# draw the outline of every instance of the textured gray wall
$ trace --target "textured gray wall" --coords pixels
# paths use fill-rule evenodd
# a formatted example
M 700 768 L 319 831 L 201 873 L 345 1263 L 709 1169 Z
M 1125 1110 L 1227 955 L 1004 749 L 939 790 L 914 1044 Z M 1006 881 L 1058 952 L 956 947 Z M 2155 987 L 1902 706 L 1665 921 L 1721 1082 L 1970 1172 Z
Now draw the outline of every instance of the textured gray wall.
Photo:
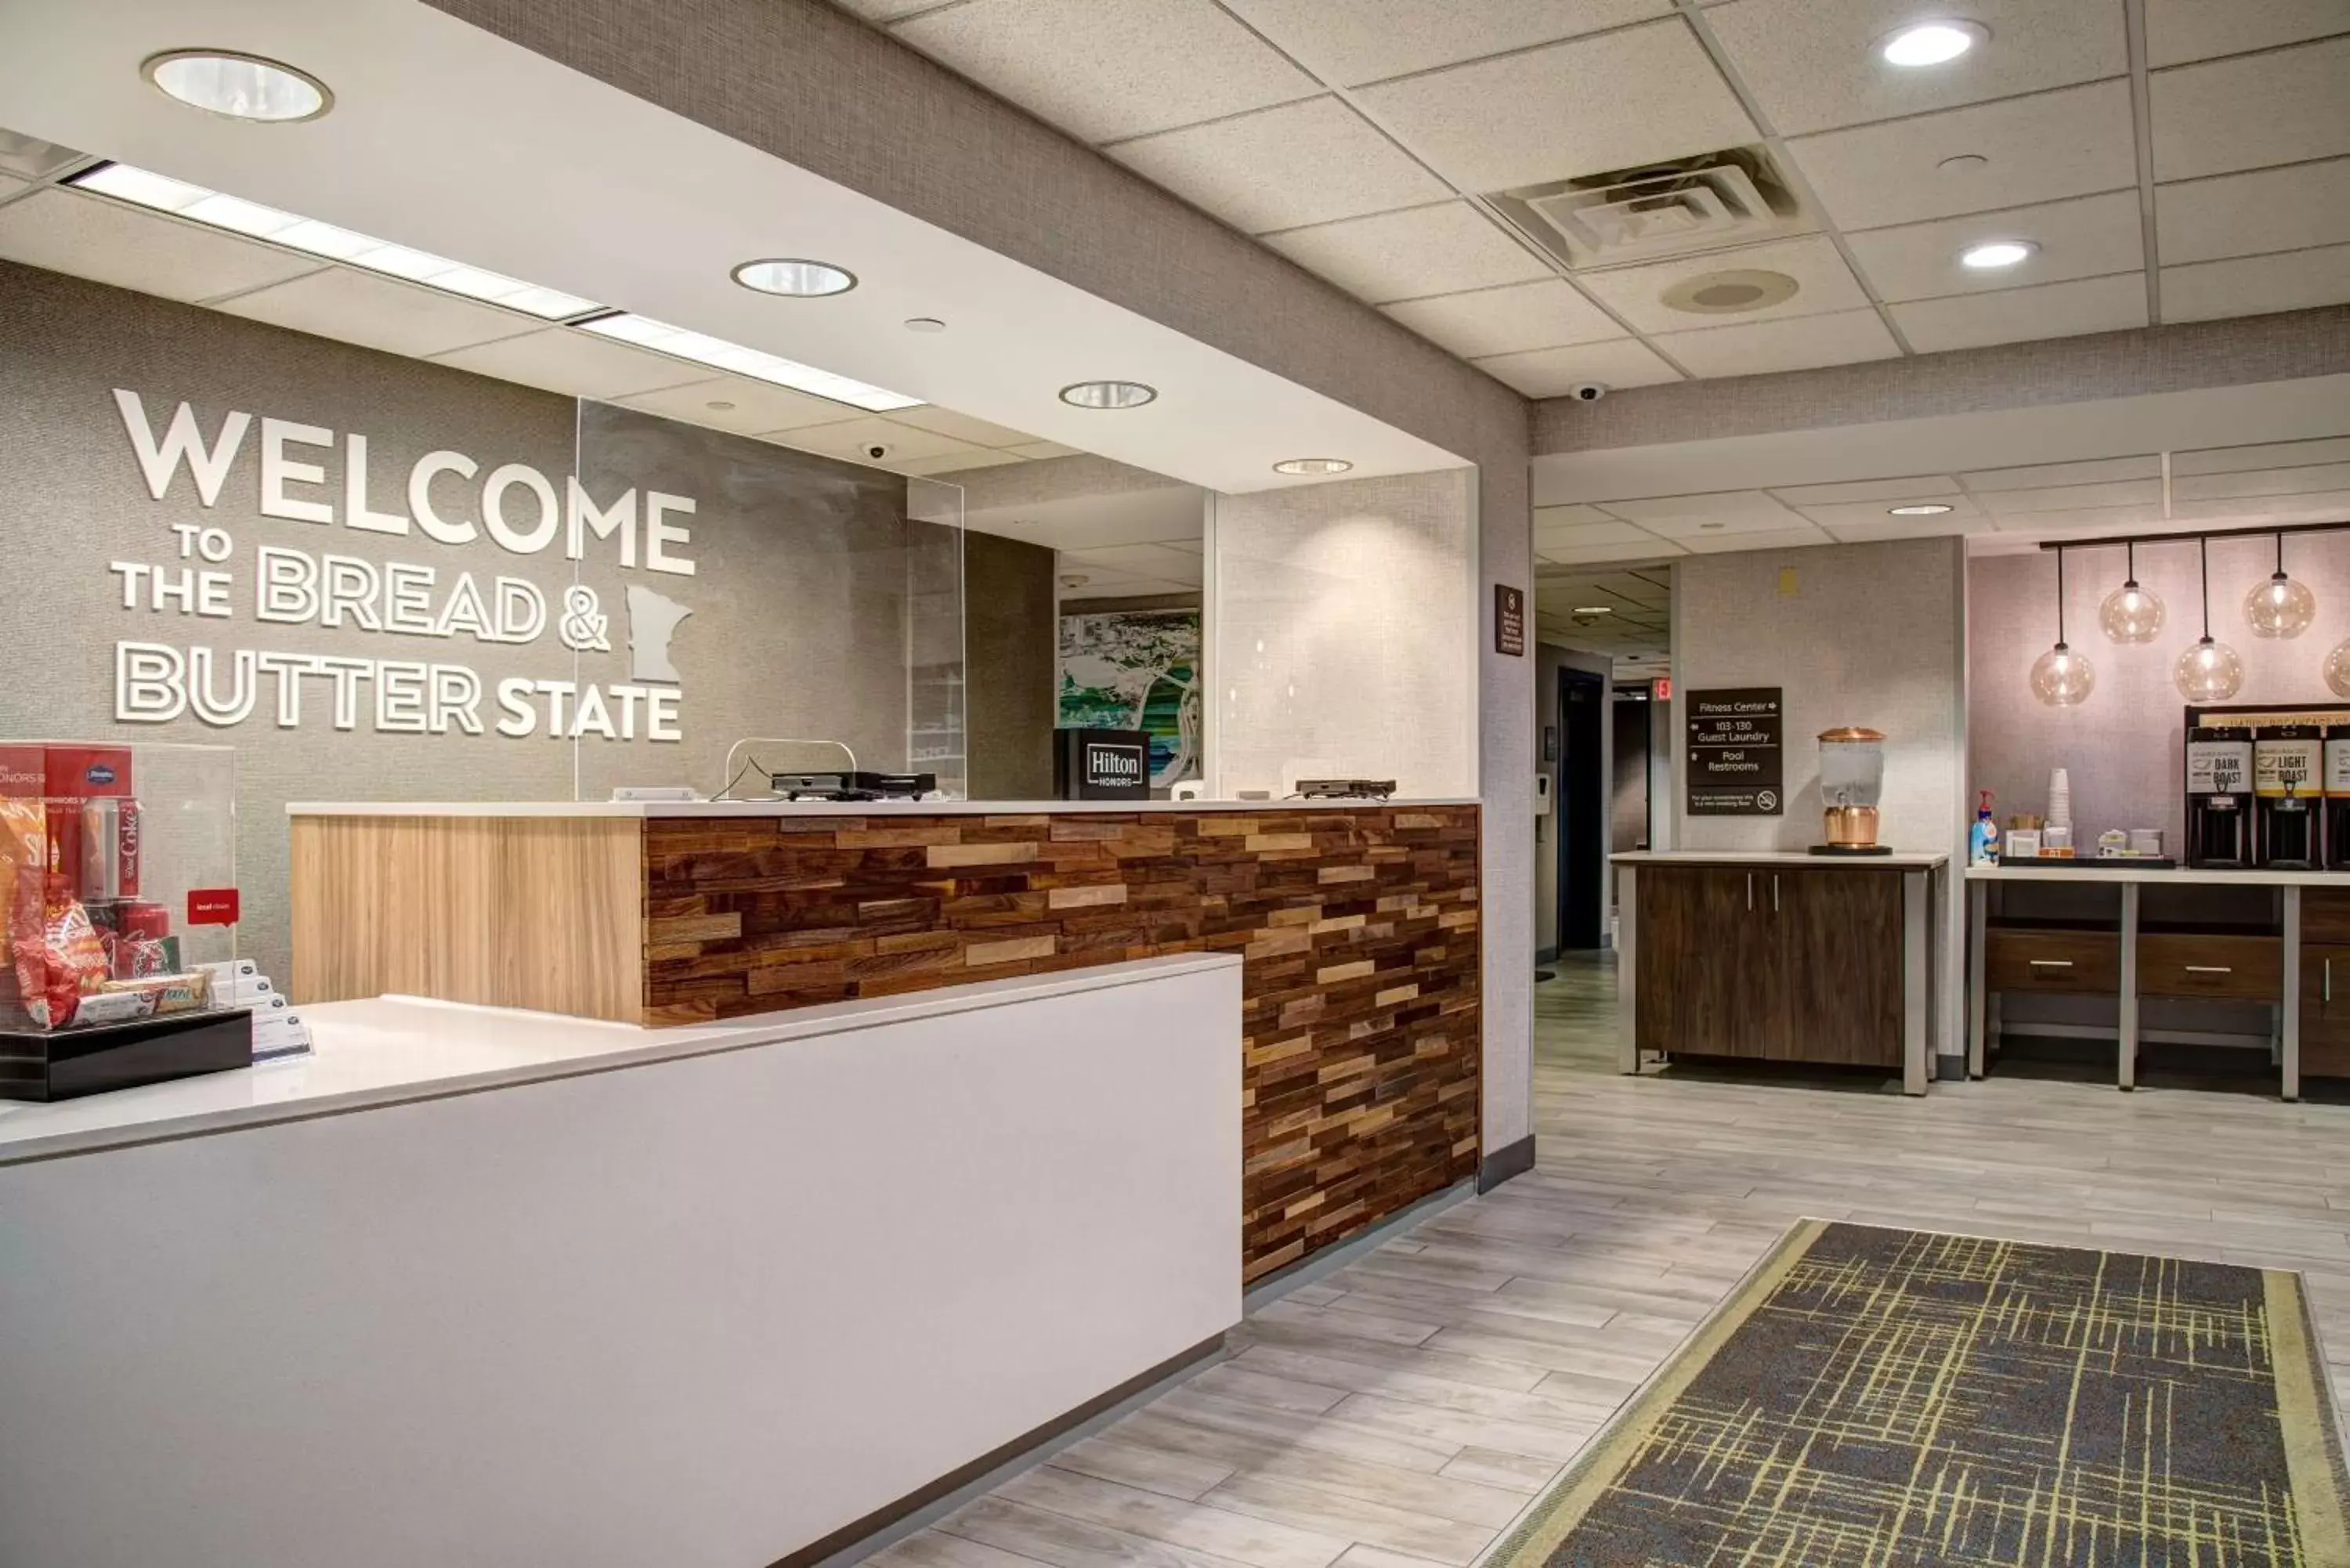
M 1038 800 L 1052 797 L 1057 624 L 1055 599 L 1055 551 L 982 532 L 965 537 L 967 715 L 970 735 L 970 794 L 973 799 Z
M 2183 701 L 2171 681 L 2173 661 L 2201 635 L 2197 552 L 2191 540 L 2140 546 L 2136 556 L 2138 580 L 2166 602 L 2166 625 L 2156 643 L 2113 645 L 2097 628 L 2097 607 L 2125 576 L 2123 551 L 2115 545 L 2066 552 L 2067 640 L 2091 661 L 2096 682 L 2088 701 L 2068 710 L 2045 707 L 2029 691 L 2029 670 L 2055 638 L 2056 572 L 2053 553 L 1980 557 L 1969 563 L 1971 788 L 1993 790 L 1997 813 L 2044 812 L 2051 769 L 2067 768 L 2077 836 L 2085 844 L 2108 827 L 2163 826 L 2173 853 L 2183 846 Z M 2251 635 L 2241 613 L 2242 597 L 2274 568 L 2274 544 L 2258 537 L 2213 541 L 2210 547 L 2212 635 L 2234 647 L 2245 664 L 2245 684 L 2232 703 L 2339 703 L 2321 673 L 2327 652 L 2350 633 L 2350 535 L 2309 534 L 2287 540 L 2287 568 L 2317 597 L 2317 621 L 2297 639 L 2262 639 Z
M 1672 637 L 1676 712 L 1686 713 L 1690 693 L 1709 688 L 1783 687 L 1784 815 L 1774 817 L 1692 816 L 1687 811 L 1687 725 L 1675 725 L 1674 847 L 1682 850 L 1803 850 L 1823 838 L 1816 734 L 1834 726 L 1865 726 L 1887 735 L 1879 840 L 1896 850 L 1947 854 L 1962 861 L 1967 805 L 1962 794 L 1970 721 L 1966 700 L 1966 583 L 1962 539 L 1929 539 L 1691 556 L 1676 562 Z M 1934 1035 L 1942 1054 L 1957 1048 L 1963 881 L 1953 876 L 1945 882 Z M 1782 568 L 1794 570 L 1793 594 L 1783 593 Z
M 529 462 L 559 486 L 573 468 L 578 408 L 570 400 L 32 269 L 0 263 L 0 389 L 8 438 L 0 443 L 0 557 L 7 576 L 10 665 L 0 681 L 0 734 L 231 744 L 237 750 L 242 947 L 282 976 L 286 961 L 285 803 L 291 799 L 568 799 L 623 782 L 691 782 L 710 789 L 727 742 L 744 732 L 846 733 L 872 762 L 896 766 L 905 753 L 904 540 L 901 479 L 591 404 L 588 485 L 599 502 L 628 483 L 693 497 L 691 576 L 622 571 L 592 552 L 586 581 L 600 592 L 614 649 L 573 658 L 551 625 L 573 570 L 558 549 L 533 556 L 265 516 L 258 511 L 259 421 L 265 415 L 368 436 L 376 508 L 400 507 L 406 469 L 423 452 L 453 448 L 483 463 Z M 117 639 L 467 664 L 491 687 L 500 676 L 628 681 L 626 583 L 648 586 L 694 611 L 673 634 L 685 742 L 675 744 L 442 734 L 337 732 L 325 719 L 323 682 L 307 680 L 302 727 L 278 729 L 266 706 L 238 726 L 119 724 L 113 721 L 112 658 Z M 388 560 L 530 578 L 549 598 L 550 626 L 536 642 L 515 647 L 255 621 L 253 553 L 265 544 Z M 184 471 L 161 503 L 150 497 L 110 393 L 118 386 L 140 392 L 156 423 L 186 400 L 209 440 L 231 408 L 252 412 L 256 422 L 213 507 L 203 508 Z M 172 524 L 222 526 L 234 538 L 233 619 L 124 608 L 112 559 L 180 565 Z M 303 451 L 340 479 L 341 451 Z M 341 515 L 340 485 L 300 493 L 331 499 Z M 454 514 L 459 486 L 444 481 L 443 510 Z M 499 717 L 494 697 L 480 707 L 485 729 Z
M 1794 372 L 1673 384 L 1617 391 L 1597 404 L 1553 398 L 1534 404 L 1534 450 L 1540 454 L 1756 434 L 2327 375 L 2350 371 L 2350 306 L 2060 338 Z

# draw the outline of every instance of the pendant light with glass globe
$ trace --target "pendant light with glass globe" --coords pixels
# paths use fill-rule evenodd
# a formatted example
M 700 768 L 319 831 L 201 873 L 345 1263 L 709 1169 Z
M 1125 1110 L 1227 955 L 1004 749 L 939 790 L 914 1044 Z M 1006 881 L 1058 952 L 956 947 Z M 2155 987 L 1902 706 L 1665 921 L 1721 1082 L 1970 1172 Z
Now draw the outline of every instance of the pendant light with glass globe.
M 2282 533 L 2275 535 L 2276 568 L 2271 578 L 2249 591 L 2244 605 L 2246 618 L 2255 637 L 2290 639 L 2300 635 L 2313 623 L 2316 608 L 2314 596 L 2306 586 L 2288 576 L 2282 564 Z
M 2209 607 L 2208 540 L 2199 536 L 2199 570 L 2200 575 L 2203 634 L 2199 641 L 2182 654 L 2174 667 L 2174 680 L 2178 691 L 2189 702 L 2205 703 L 2224 701 L 2234 696 L 2242 686 L 2241 659 L 2230 646 L 2214 641 L 2210 631 Z
M 2125 583 L 2104 599 L 2100 607 L 2100 624 L 2108 639 L 2117 644 L 2144 644 L 2155 640 L 2164 625 L 2166 611 L 2162 599 L 2139 586 L 2135 575 L 2135 540 L 2126 542 L 2127 563 Z
M 2085 701 L 2095 687 L 2095 672 L 2087 659 L 2070 650 L 2064 633 L 2064 554 L 2061 546 L 2055 550 L 2057 572 L 2057 639 L 2051 649 L 2039 658 L 2029 675 L 2033 693 L 2042 703 L 2054 707 L 2073 707 Z

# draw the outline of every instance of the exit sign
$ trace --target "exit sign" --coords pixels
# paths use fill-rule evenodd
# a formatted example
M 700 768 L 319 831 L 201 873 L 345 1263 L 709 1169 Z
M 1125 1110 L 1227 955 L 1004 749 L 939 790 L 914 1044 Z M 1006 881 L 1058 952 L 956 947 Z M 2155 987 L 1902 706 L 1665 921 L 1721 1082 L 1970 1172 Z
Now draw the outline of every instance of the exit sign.
M 1654 700 L 1660 701 L 1669 701 L 1672 695 L 1672 683 L 1669 677 L 1660 677 L 1654 680 L 1653 693 Z

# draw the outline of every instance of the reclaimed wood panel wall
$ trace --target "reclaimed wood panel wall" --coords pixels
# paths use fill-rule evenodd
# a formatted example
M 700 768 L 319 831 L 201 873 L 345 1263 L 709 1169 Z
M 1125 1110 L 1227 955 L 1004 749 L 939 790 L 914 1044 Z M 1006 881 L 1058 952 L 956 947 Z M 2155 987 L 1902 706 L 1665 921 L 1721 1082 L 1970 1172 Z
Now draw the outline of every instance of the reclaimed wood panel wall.
M 651 818 L 645 823 L 647 1023 L 676 1023 L 1201 950 L 1243 956 L 1244 1273 L 1254 1280 L 1475 1172 L 1479 1162 L 1480 949 L 1477 808 L 1398 806 L 1305 811 L 842 817 Z

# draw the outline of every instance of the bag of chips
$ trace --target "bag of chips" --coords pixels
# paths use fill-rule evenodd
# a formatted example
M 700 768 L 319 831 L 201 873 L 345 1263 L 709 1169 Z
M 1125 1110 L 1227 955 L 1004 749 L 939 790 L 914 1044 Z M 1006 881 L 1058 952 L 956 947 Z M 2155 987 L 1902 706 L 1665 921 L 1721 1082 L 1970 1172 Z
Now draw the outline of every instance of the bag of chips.
M 109 962 L 104 948 L 82 904 L 71 895 L 71 885 L 63 876 L 48 877 L 46 921 L 36 936 L 17 939 L 13 946 L 26 1009 L 36 1027 L 60 1028 L 73 1022 L 82 994 L 98 991 L 109 978 Z M 28 976 L 28 971 L 38 975 L 37 985 Z
M 40 799 L 0 798 L 0 941 L 5 941 L 6 964 L 16 983 L 4 988 L 17 1008 L 27 1009 L 45 994 L 46 963 L 42 943 L 45 922 L 45 891 L 49 873 L 46 808 Z

